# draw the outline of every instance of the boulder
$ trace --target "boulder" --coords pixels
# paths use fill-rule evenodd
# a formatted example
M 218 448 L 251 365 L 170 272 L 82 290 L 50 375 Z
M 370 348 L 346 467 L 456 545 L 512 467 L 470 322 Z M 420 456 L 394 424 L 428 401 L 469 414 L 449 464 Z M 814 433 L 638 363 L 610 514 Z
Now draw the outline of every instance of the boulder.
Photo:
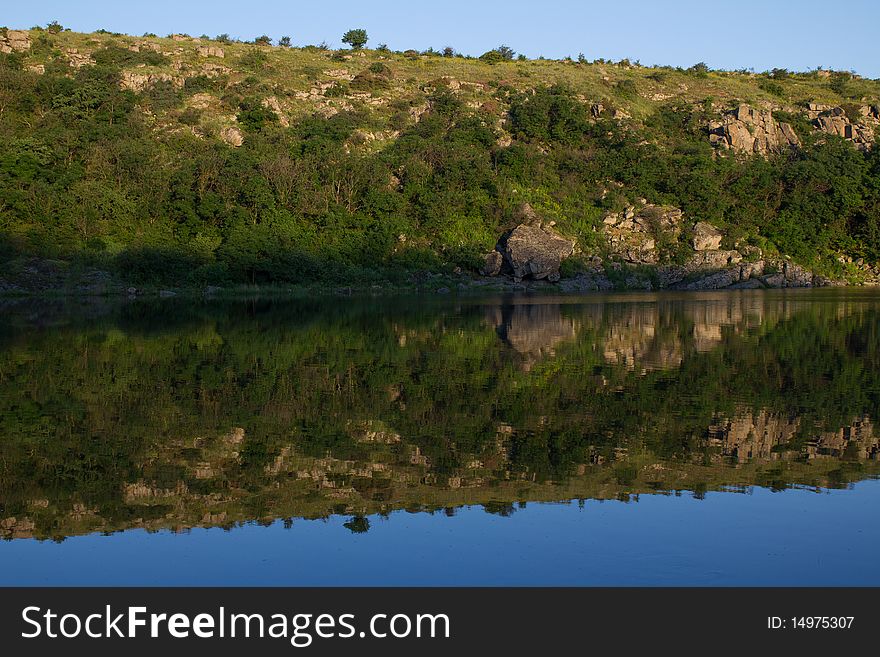
M 502 254 L 497 251 L 491 251 L 484 256 L 484 265 L 482 266 L 480 271 L 482 275 L 489 276 L 497 276 L 501 271 L 504 260 Z
M 220 133 L 221 138 L 228 144 L 234 147 L 239 147 L 243 145 L 244 137 L 240 129 L 234 126 L 230 126 L 222 129 Z
M 697 251 L 719 250 L 723 235 L 719 229 L 712 225 L 706 222 L 697 222 L 694 227 L 693 248 Z
M 847 115 L 843 108 L 811 104 L 810 108 L 817 108 L 813 110 L 808 110 L 808 115 L 814 119 L 814 124 L 817 129 L 828 134 L 837 136 L 852 142 L 859 150 L 869 150 L 875 141 L 875 134 L 872 125 L 877 123 L 874 112 L 876 108 L 871 106 L 865 106 L 859 109 L 859 115 L 855 124 Z
M 537 280 L 544 279 L 558 281 L 561 262 L 572 254 L 574 247 L 574 242 L 559 235 L 553 231 L 540 225 L 519 224 L 500 241 L 498 247 L 504 258 L 506 264 L 515 280 L 530 278 Z

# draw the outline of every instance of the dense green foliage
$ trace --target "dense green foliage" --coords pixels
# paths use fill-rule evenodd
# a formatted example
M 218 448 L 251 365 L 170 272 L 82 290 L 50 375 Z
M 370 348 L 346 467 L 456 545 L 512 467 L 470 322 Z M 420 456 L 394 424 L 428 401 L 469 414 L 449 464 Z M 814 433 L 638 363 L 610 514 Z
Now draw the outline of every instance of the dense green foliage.
M 346 31 L 342 38 L 342 42 L 349 45 L 356 50 L 362 49 L 368 43 L 368 36 L 366 30 L 362 29 L 354 29 Z
M 500 84 L 492 100 L 472 108 L 440 83 L 430 89 L 430 108 L 416 123 L 409 119 L 415 101 L 395 100 L 387 127 L 360 104 L 328 118 L 317 113 L 284 126 L 264 101 L 270 92 L 258 77 L 273 66 L 265 50 L 253 46 L 235 61 L 249 76 L 232 83 L 225 77 L 191 77 L 182 88 L 161 81 L 139 94 L 120 88 L 122 70 L 168 64 L 162 53 L 110 45 L 93 53 L 94 65 L 72 70 L 58 58 L 40 76 L 24 67 L 21 55 L 0 55 L 0 259 L 34 255 L 110 268 L 133 282 L 215 283 L 320 280 L 331 282 L 401 277 L 417 270 L 476 269 L 480 254 L 492 248 L 520 203 L 527 200 L 580 242 L 585 252 L 603 249 L 596 237 L 603 211 L 639 197 L 682 207 L 688 217 L 717 223 L 733 237 L 782 253 L 828 274 L 842 274 L 839 253 L 880 261 L 880 148 L 863 154 L 839 138 L 805 133 L 803 150 L 769 158 L 717 157 L 706 138 L 709 110 L 666 104 L 633 130 L 604 115 L 593 119 L 588 105 L 561 83 L 524 92 Z M 185 127 L 198 124 L 201 110 L 185 102 L 200 92 L 213 92 L 244 133 L 244 145 L 234 149 L 215 136 L 196 137 Z M 396 80 L 393 67 L 377 61 L 353 79 L 326 90 L 326 96 L 391 88 Z M 364 148 L 365 132 L 390 127 L 400 134 L 380 149 Z M 623 79 L 612 88 L 619 100 L 637 98 L 635 82 Z M 155 116 L 169 116 L 185 129 L 163 131 L 156 126 Z M 499 113 L 507 116 L 512 143 L 499 142 Z M 492 50 L 503 61 L 514 55 L 511 49 Z M 779 85 L 786 78 L 778 71 L 766 80 Z M 53 49 L 51 41 L 33 47 Z

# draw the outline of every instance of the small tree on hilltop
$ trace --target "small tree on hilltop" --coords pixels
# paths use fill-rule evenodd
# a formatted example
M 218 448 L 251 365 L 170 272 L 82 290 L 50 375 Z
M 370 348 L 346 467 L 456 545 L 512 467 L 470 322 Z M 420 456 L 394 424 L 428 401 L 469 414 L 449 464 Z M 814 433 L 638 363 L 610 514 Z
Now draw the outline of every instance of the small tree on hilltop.
M 368 43 L 368 36 L 366 30 L 362 29 L 352 29 L 345 33 L 342 38 L 342 42 L 350 45 L 353 50 L 360 50 Z
M 267 35 L 261 35 L 254 40 L 254 44 L 261 46 L 271 46 L 272 42 L 271 38 Z
M 279 39 L 278 44 L 279 46 L 285 48 L 289 48 L 291 45 L 291 37 L 289 36 L 283 36 Z
M 506 45 L 502 45 L 495 49 L 498 52 L 502 59 L 507 60 L 513 60 L 515 54 L 515 51 Z
M 687 69 L 688 72 L 697 77 L 703 78 L 707 76 L 710 70 L 708 65 L 704 62 L 700 62 Z

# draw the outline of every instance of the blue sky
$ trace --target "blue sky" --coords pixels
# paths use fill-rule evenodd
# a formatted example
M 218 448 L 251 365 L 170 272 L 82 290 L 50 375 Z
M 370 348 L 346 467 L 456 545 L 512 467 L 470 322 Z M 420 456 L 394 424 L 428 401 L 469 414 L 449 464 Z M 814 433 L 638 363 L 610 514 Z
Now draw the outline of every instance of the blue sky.
M 338 0 L 334 2 L 261 0 L 248 2 L 226 0 L 194 1 L 148 0 L 144 2 L 47 0 L 5 3 L 0 20 L 11 27 L 27 27 L 55 20 L 78 31 L 92 31 L 100 28 L 132 34 L 186 32 L 194 35 L 227 33 L 245 40 L 266 33 L 274 38 L 289 34 L 297 45 L 323 42 L 339 46 L 341 34 L 350 27 L 367 28 L 371 45 L 386 43 L 393 49 L 454 47 L 461 52 L 476 55 L 503 43 L 526 55 L 558 58 L 583 52 L 588 58 L 632 59 L 647 64 L 691 65 L 702 60 L 714 68 L 766 70 L 775 67 L 804 70 L 820 67 L 855 71 L 868 77 L 880 78 L 880 3 L 876 0 L 851 0 L 841 5 L 825 0 L 742 0 L 719 2 L 708 0 L 604 0 L 600 1 L 448 0 L 433 3 Z

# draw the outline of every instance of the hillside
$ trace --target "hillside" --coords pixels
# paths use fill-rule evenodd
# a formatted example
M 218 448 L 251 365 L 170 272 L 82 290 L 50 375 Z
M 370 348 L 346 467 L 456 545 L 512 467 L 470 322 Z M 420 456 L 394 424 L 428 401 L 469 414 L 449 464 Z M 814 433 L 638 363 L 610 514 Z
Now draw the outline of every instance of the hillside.
M 478 59 L 429 53 L 280 47 L 179 36 L 164 38 L 46 30 L 1 30 L 0 43 L 0 292 L 25 293 L 59 288 L 105 293 L 128 287 L 304 283 L 409 286 L 528 284 L 530 278 L 560 279 L 564 290 L 616 287 L 744 287 L 875 282 L 880 276 L 880 157 L 873 145 L 880 118 L 880 83 L 843 72 L 762 73 L 643 67 L 631 62 L 521 61 L 501 51 Z M 520 271 L 505 239 L 516 225 L 531 226 L 530 240 L 561 239 L 571 245 L 545 270 L 528 261 Z

